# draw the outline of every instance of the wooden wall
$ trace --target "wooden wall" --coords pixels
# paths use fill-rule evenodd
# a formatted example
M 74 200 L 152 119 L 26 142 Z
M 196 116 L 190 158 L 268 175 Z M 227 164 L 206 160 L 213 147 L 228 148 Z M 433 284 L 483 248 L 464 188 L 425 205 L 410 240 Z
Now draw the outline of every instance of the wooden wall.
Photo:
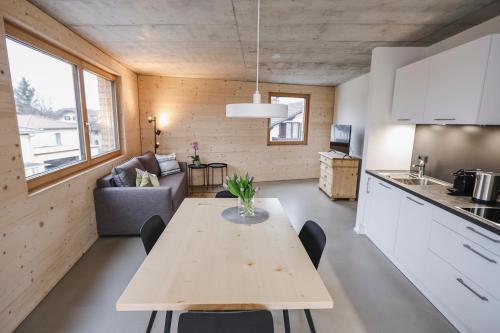
M 271 84 L 267 83 L 261 84 L 260 89 L 263 100 L 267 101 L 269 91 L 310 94 L 309 138 L 307 145 L 299 145 L 267 146 L 266 135 L 267 120 L 261 119 L 225 118 L 225 104 L 249 102 L 255 89 L 255 83 L 249 82 L 164 77 L 139 75 L 139 103 L 141 118 L 141 139 L 143 151 L 153 150 L 153 130 L 146 120 L 149 115 L 167 114 L 168 122 L 160 137 L 160 153 L 177 152 L 178 160 L 187 161 L 192 153 L 190 143 L 198 140 L 200 147 L 200 156 L 203 163 L 219 161 L 229 163 L 229 172 L 248 173 L 255 176 L 258 181 L 317 178 L 320 170 L 317 152 L 328 150 L 333 113 L 334 97 L 334 87 Z
M 127 69 L 95 47 L 26 1 L 22 0 L 0 1 L 0 112 L 0 317 L 0 332 L 11 332 L 31 311 L 82 255 L 97 238 L 92 191 L 97 178 L 109 172 L 113 164 L 122 161 L 125 157 L 118 158 L 54 185 L 37 193 L 28 194 L 24 173 L 6 50 L 4 34 L 4 20 L 8 20 L 41 35 L 48 40 L 96 65 L 100 66 L 119 76 L 121 80 L 123 129 L 122 145 L 126 155 L 137 154 L 140 150 L 140 137 L 136 74 Z

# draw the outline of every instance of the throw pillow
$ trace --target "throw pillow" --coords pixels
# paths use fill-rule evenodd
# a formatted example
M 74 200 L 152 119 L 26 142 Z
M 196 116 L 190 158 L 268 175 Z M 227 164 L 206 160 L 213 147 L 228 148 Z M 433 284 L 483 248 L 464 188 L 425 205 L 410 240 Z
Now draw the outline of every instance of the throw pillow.
M 156 175 L 160 175 L 160 168 L 157 160 L 156 159 L 155 154 L 149 151 L 142 155 L 143 156 L 138 156 L 137 158 L 148 172 Z
M 112 169 L 112 174 L 114 182 L 118 187 L 135 187 L 136 169 L 145 169 L 137 158 L 132 158 L 132 159 Z
M 176 158 L 175 153 L 171 153 L 173 154 L 165 155 L 156 155 L 156 159 L 157 159 L 160 166 L 161 174 L 161 176 L 164 176 L 180 172 L 180 168 L 179 163 L 175 160 Z
M 139 187 L 159 187 L 160 185 L 158 179 L 156 175 L 148 172 L 149 171 L 145 171 L 138 169 L 136 169 L 137 174 L 136 181 L 136 186 Z

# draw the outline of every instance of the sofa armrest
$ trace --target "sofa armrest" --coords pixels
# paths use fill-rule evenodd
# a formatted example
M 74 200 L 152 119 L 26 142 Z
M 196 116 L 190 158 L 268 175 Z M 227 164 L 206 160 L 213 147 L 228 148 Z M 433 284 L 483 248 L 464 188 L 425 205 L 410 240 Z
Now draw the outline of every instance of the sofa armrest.
M 183 172 L 187 172 L 187 162 L 178 162 L 181 170 Z
M 174 213 L 172 195 L 172 191 L 170 187 L 108 187 L 94 189 L 94 201 L 95 205 L 97 229 L 100 236 L 134 235 L 138 235 L 141 227 L 145 221 L 154 215 L 159 215 L 167 225 Z

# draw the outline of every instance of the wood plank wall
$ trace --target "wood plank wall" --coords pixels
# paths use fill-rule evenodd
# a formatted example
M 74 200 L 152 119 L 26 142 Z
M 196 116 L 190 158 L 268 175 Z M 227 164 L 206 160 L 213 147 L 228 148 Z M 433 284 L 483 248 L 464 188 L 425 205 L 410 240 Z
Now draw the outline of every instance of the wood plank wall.
M 4 20 L 8 20 L 27 29 L 35 32 L 66 50 L 79 56 L 89 62 L 104 68 L 120 77 L 121 82 L 123 138 L 122 143 L 125 155 L 134 155 L 140 153 L 140 139 L 137 85 L 137 75 L 26 1 L 22 0 L 0 1 L 0 113 L 0 328 L 0 332 L 10 332 L 22 321 L 83 254 L 97 238 L 92 190 L 97 178 L 109 172 L 113 165 L 123 161 L 125 157 L 119 158 L 61 182 L 38 193 L 28 194 L 24 173 L 11 84 L 5 42 Z
M 152 150 L 154 141 L 153 130 L 147 120 L 147 116 L 167 114 L 168 122 L 161 135 L 159 153 L 176 152 L 178 160 L 187 161 L 192 153 L 190 143 L 198 140 L 200 147 L 200 156 L 203 163 L 212 162 L 225 162 L 229 164 L 229 174 L 236 172 L 240 174 L 248 172 L 259 181 L 317 178 L 320 172 L 318 152 L 328 150 L 333 116 L 334 96 L 334 87 L 274 84 L 264 83 L 259 86 L 263 101 L 268 101 L 268 91 L 310 94 L 309 136 L 308 145 L 299 145 L 267 146 L 266 135 L 267 120 L 261 119 L 225 118 L 225 104 L 249 102 L 255 89 L 255 83 L 250 82 L 147 76 L 139 75 L 139 103 L 141 118 L 141 139 L 143 151 Z M 215 179 L 220 182 L 220 178 Z

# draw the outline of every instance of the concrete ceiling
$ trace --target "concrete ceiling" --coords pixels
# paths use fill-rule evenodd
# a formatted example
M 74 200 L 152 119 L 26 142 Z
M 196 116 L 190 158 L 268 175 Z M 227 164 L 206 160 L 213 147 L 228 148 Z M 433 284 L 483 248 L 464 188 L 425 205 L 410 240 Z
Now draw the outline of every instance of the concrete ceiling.
M 335 85 L 369 71 L 371 51 L 376 46 L 429 45 L 500 14 L 500 0 L 483 0 L 261 0 L 261 81 L 321 85 Z M 138 73 L 170 76 L 243 80 L 255 80 L 256 32 L 256 0 L 31 0 L 34 4 L 72 29 Z

